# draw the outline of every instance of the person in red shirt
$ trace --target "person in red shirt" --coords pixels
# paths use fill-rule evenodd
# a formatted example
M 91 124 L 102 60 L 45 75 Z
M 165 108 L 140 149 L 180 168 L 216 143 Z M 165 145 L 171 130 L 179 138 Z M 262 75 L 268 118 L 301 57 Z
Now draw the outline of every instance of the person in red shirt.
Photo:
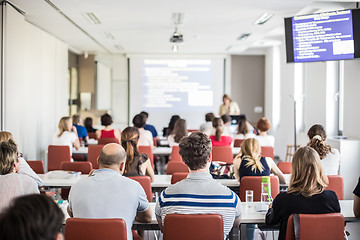
M 108 114 L 107 113 L 101 116 L 101 125 L 105 126 L 106 127 L 102 130 L 97 130 L 96 133 L 97 139 L 104 138 L 116 138 L 119 144 L 121 140 L 121 133 L 118 129 L 114 129 L 110 126 L 113 122 L 112 117 Z
M 214 118 L 212 122 L 212 124 L 216 131 L 215 130 L 215 135 L 211 135 L 210 137 L 212 144 L 212 146 L 229 146 L 231 145 L 233 140 L 232 137 L 223 135 L 223 122 L 221 118 Z

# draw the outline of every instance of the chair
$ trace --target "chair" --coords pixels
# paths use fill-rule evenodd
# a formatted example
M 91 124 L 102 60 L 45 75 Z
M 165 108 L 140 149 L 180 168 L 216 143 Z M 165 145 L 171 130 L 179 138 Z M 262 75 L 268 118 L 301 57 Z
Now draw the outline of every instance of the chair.
M 139 153 L 147 154 L 151 162 L 151 164 L 154 170 L 154 159 L 152 146 L 138 146 Z
M 163 232 L 164 240 L 196 240 L 200 239 L 213 240 L 224 240 L 223 220 L 221 215 L 215 214 L 200 214 L 196 215 L 190 214 L 166 214 L 164 221 L 164 228 Z
M 233 157 L 232 148 L 229 146 L 214 146 L 212 149 L 212 161 L 219 161 L 231 164 L 233 163 Z
M 320 239 L 335 240 L 344 239 L 344 226 L 345 228 L 344 216 L 340 213 L 329 213 L 327 214 L 295 214 L 290 216 L 288 220 L 286 234 L 286 240 L 295 240 L 294 225 L 294 221 L 297 226 L 299 226 L 299 234 L 300 240 L 315 240 Z
M 48 171 L 59 170 L 60 170 L 60 166 L 61 162 L 65 161 L 66 162 L 70 162 L 71 160 L 71 158 L 70 147 L 66 145 L 49 145 L 48 148 Z
M 234 147 L 241 147 L 242 143 L 246 140 L 244 139 L 235 139 L 234 142 Z
M 97 139 L 96 134 L 95 132 L 88 132 L 88 135 L 89 139 L 95 139 L 96 140 Z
M 292 162 L 278 162 L 277 167 L 278 165 L 278 167 L 282 172 L 284 174 L 291 174 L 292 166 Z
M 266 157 L 272 157 L 270 158 L 274 159 L 274 151 L 273 147 L 269 146 L 261 146 L 261 156 Z
M 174 172 L 172 175 L 171 180 L 171 184 L 174 184 L 184 179 L 188 176 L 188 173 L 182 172 Z
M 153 143 L 154 147 L 157 147 L 158 143 L 157 145 L 157 138 L 155 137 L 153 137 Z
M 92 163 L 92 165 L 94 169 L 98 169 L 99 167 L 98 161 L 97 159 L 99 156 L 101 151 L 104 146 L 105 145 L 89 145 L 88 148 L 88 152 L 87 161 Z
M 109 143 L 119 143 L 118 139 L 114 138 L 102 138 L 98 139 L 98 145 L 105 145 Z
M 66 219 L 65 232 L 65 240 L 77 240 L 81 239 L 92 240 L 104 239 L 109 240 L 127 240 L 127 235 L 126 222 L 122 219 L 93 219 L 71 218 Z
M 29 160 L 31 161 L 26 161 L 28 164 L 36 174 L 44 174 L 45 172 L 44 165 L 42 161 L 40 160 Z
M 285 161 L 286 162 L 292 161 L 292 158 L 294 154 L 295 150 L 295 145 L 287 145 L 287 147 Z M 296 145 L 296 149 L 300 148 L 300 145 Z
M 90 162 L 62 162 L 61 165 L 61 170 L 69 171 L 73 171 L 80 172 L 83 174 L 89 174 L 92 169 L 92 163 Z
M 188 129 L 189 134 L 190 133 L 200 131 L 197 129 Z
M 344 200 L 344 181 L 342 176 L 340 175 L 328 175 L 327 178 L 328 176 L 329 183 L 327 187 L 326 186 L 326 190 L 331 190 L 335 192 L 339 200 Z
M 130 176 L 129 178 L 134 180 L 140 183 L 140 184 L 143 188 L 147 196 L 147 200 L 150 202 L 152 202 L 154 195 L 152 191 L 151 182 L 151 180 L 149 176 Z
M 166 168 L 166 173 L 167 175 L 171 175 L 176 172 L 182 172 L 189 173 L 190 171 L 186 164 L 182 162 L 173 161 L 169 161 Z
M 173 145 L 172 150 L 170 157 L 170 160 L 173 161 L 178 161 L 182 162 L 183 161 L 179 153 L 179 146 L 174 146 Z
M 261 201 L 261 188 L 262 176 L 243 176 L 240 183 L 240 187 L 239 196 L 241 201 L 244 202 L 246 201 L 245 195 L 245 191 L 248 190 L 253 190 L 254 194 L 253 195 L 253 201 Z M 279 194 L 280 190 L 279 179 L 277 176 L 270 176 L 271 194 L 272 198 L 275 199 L 275 197 Z

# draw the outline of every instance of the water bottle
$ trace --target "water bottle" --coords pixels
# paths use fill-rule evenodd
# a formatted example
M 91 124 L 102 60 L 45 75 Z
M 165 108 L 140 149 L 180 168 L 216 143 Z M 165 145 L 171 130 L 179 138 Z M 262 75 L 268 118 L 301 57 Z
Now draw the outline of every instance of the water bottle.
M 261 190 L 261 202 L 268 203 L 272 202 L 271 201 L 271 192 L 270 177 L 268 176 L 264 176 L 262 177 Z

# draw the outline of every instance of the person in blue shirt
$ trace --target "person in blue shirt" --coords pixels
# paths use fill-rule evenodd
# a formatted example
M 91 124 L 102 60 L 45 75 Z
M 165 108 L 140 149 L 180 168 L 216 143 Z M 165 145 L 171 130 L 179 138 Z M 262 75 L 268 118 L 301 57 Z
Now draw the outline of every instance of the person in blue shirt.
M 157 130 L 156 130 L 154 126 L 146 123 L 144 127 L 142 127 L 146 130 L 149 130 L 152 134 L 153 138 L 157 138 L 158 136 Z M 147 121 L 149 114 L 147 112 L 143 111 L 139 114 L 141 114 L 145 116 L 145 121 Z
M 78 137 L 85 141 L 86 142 L 88 142 L 89 139 L 87 131 L 85 127 L 80 125 L 81 119 L 79 115 L 75 114 L 75 116 L 74 114 L 72 118 L 73 120 L 73 124 L 76 128 L 78 135 Z

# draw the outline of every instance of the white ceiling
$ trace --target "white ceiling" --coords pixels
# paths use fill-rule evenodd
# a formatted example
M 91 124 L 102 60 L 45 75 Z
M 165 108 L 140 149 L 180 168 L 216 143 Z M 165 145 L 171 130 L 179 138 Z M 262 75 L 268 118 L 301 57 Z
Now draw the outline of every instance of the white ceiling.
M 348 1 L 330 1 L 290 0 L 152 0 L 19 0 L 9 0 L 16 6 L 25 12 L 26 20 L 36 25 L 69 44 L 70 48 L 80 53 L 86 52 L 90 53 L 163 54 L 173 54 L 169 40 L 174 30 L 171 13 L 178 12 L 184 13 L 184 25 L 178 29 L 184 36 L 184 43 L 180 45 L 177 54 L 239 54 L 263 49 L 269 46 L 279 44 L 283 36 L 283 18 L 299 14 L 304 14 L 316 11 L 323 11 L 344 8 L 355 8 L 355 4 Z M 264 13 L 271 13 L 275 16 L 263 25 L 253 25 L 254 21 Z M 93 12 L 102 23 L 93 25 L 82 14 L 86 12 Z M 251 37 L 241 41 L 236 39 L 243 33 L 251 33 Z M 111 33 L 115 39 L 108 39 L 105 33 Z M 77 25 L 87 33 L 81 31 Z M 114 46 L 121 46 L 120 49 Z

